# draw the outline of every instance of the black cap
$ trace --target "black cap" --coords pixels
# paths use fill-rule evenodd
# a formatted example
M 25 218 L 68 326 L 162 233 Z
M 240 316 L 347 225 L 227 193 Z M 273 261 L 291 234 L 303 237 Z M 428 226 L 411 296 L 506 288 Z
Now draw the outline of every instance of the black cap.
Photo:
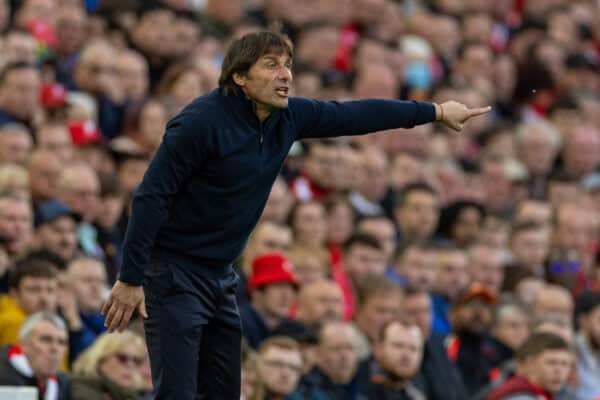
M 71 209 L 66 205 L 59 201 L 49 201 L 39 204 L 35 211 L 34 224 L 36 228 L 42 225 L 53 221 L 60 217 L 64 216 L 68 216 L 72 218 L 77 222 L 81 221 L 81 216 L 76 212 Z

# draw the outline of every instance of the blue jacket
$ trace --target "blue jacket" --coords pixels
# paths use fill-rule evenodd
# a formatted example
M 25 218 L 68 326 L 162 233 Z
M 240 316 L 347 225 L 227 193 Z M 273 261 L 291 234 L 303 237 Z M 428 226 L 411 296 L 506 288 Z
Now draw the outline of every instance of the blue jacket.
M 224 95 L 219 88 L 207 95 L 196 99 L 168 122 L 163 140 L 142 181 L 133 198 L 132 213 L 126 234 L 120 280 L 135 285 L 142 285 L 143 272 L 151 257 L 166 260 L 193 268 L 224 268 L 239 256 L 262 212 L 271 188 L 293 143 L 298 139 L 355 135 L 401 127 L 408 128 L 435 120 L 435 108 L 431 103 L 393 100 L 369 100 L 342 102 L 312 100 L 292 97 L 287 108 L 274 111 L 262 124 L 256 116 L 252 102 L 242 94 Z

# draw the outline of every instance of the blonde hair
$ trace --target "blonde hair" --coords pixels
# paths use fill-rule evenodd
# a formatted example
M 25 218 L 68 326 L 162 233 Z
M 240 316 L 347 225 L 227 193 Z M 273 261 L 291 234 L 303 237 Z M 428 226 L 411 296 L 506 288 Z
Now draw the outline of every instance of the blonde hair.
M 27 170 L 23 167 L 19 165 L 13 164 L 7 164 L 0 166 L 0 193 L 12 193 L 15 189 L 14 185 L 19 186 L 29 187 L 29 174 Z
M 108 357 L 119 352 L 124 346 L 134 346 L 142 356 L 145 351 L 144 341 L 142 337 L 131 331 L 127 330 L 121 333 L 104 333 L 97 337 L 93 344 L 77 357 L 73 365 L 73 373 L 87 377 L 96 378 L 100 377 L 99 372 L 100 363 Z M 136 380 L 136 385 L 141 387 L 142 381 L 141 375 Z

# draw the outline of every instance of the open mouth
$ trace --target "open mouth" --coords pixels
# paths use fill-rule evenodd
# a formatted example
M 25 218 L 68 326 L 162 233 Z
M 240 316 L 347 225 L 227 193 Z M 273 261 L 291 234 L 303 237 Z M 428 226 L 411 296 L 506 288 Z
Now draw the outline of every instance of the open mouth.
M 288 95 L 289 89 L 286 87 L 280 87 L 276 89 L 276 93 L 281 97 L 288 97 Z

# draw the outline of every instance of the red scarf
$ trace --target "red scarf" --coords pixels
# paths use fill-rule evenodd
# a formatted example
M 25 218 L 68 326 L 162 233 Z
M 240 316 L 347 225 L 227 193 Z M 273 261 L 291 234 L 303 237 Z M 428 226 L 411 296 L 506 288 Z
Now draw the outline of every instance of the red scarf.
M 25 355 L 24 355 L 20 346 L 16 345 L 9 349 L 8 354 L 9 363 L 17 372 L 26 377 L 30 378 L 34 378 L 34 373 Z M 39 392 L 44 394 L 43 400 L 57 400 L 59 392 L 58 380 L 55 376 L 51 376 L 46 382 L 38 382 L 38 388 Z

